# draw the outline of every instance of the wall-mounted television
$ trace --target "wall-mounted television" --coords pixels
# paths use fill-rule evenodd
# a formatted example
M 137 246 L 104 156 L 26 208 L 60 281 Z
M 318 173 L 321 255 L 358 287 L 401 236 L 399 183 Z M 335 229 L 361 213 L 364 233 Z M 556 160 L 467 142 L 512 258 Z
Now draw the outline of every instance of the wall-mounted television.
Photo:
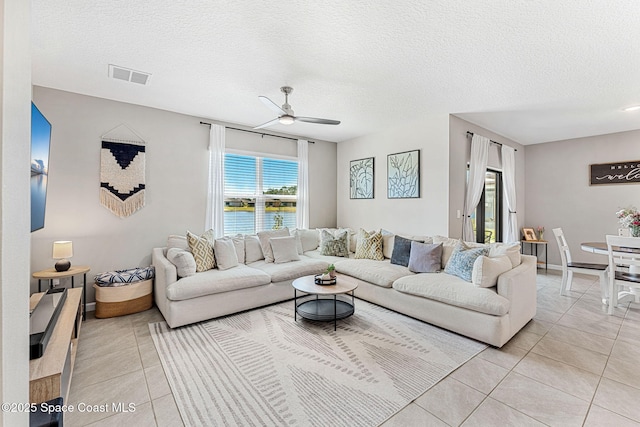
M 51 125 L 32 101 L 31 106 L 31 176 L 30 180 L 31 202 L 31 232 L 44 228 L 48 176 L 49 168 L 49 157 L 51 134 Z

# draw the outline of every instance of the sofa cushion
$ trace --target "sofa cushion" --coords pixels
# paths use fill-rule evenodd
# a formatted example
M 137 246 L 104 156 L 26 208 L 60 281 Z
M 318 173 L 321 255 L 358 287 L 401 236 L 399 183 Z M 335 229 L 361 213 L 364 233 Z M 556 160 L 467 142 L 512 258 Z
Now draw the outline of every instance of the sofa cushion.
M 458 277 L 443 273 L 435 274 L 418 274 L 401 278 L 395 281 L 392 286 L 397 291 L 430 299 L 451 305 L 491 315 L 502 316 L 509 312 L 510 304 L 509 300 L 497 294 L 494 288 L 483 288 L 474 286 Z
M 299 261 L 300 259 L 298 252 L 296 237 L 292 236 L 286 237 L 274 237 L 270 239 L 270 243 L 274 257 L 274 263 L 285 263 L 295 261 Z
M 302 244 L 303 252 L 312 251 L 318 248 L 319 244 L 319 233 L 317 229 L 295 229 L 291 234 L 300 236 L 300 239 Z
M 395 235 L 391 232 L 385 229 L 381 229 L 382 241 L 382 248 L 383 256 L 388 259 L 391 259 L 393 254 L 394 246 Z
M 167 298 L 174 301 L 191 299 L 207 295 L 270 284 L 271 280 L 270 276 L 262 271 L 241 264 L 234 268 L 223 270 L 214 269 L 199 273 L 192 276 L 183 278 L 167 286 L 166 291 Z
M 437 235 L 432 237 L 433 243 L 443 243 L 442 264 L 442 268 L 445 268 L 456 246 L 460 239 L 455 239 L 447 237 Z
M 203 272 L 215 268 L 215 262 L 213 248 L 214 237 L 213 230 L 209 229 L 199 237 L 187 230 L 187 239 L 191 253 L 193 254 L 196 264 L 196 272 Z
M 257 233 L 260 244 L 264 257 L 265 261 L 270 263 L 274 262 L 274 258 L 272 249 L 269 241 L 273 237 L 285 237 L 290 236 L 289 229 L 286 227 L 276 230 L 272 230 L 262 231 Z
M 310 258 L 321 260 L 327 262 L 327 264 L 333 264 L 335 263 L 346 259 L 345 257 L 329 256 L 322 255 L 318 249 L 314 250 L 305 252 L 304 255 Z M 350 257 L 353 257 L 354 254 L 350 254 Z
M 376 231 L 368 232 L 361 228 L 358 233 L 355 257 L 357 259 L 368 259 L 381 261 L 384 260 L 384 255 L 382 249 L 382 244 L 383 240 L 381 231 Z
M 337 232 L 333 233 L 326 229 L 320 229 L 320 253 L 326 256 L 349 257 L 348 240 L 348 230 L 338 230 Z
M 411 249 L 408 266 L 409 270 L 415 273 L 436 273 L 441 270 L 442 244 L 429 244 L 411 241 Z
M 216 239 L 214 243 L 214 253 L 217 263 L 217 267 L 221 270 L 226 270 L 238 266 L 239 262 L 235 246 L 232 239 L 228 238 L 222 238 L 220 239 Z
M 504 256 L 506 255 L 509 259 L 511 263 L 513 268 L 517 267 L 521 262 L 521 246 L 519 242 L 511 243 L 504 243 L 498 242 L 489 244 L 485 244 L 472 242 L 466 242 L 467 245 L 471 247 L 485 247 L 489 248 L 489 254 L 488 256 L 492 258 Z
M 186 236 L 176 235 L 169 235 L 167 241 L 167 247 L 168 249 L 172 248 L 176 248 L 188 251 L 190 251 L 188 242 Z
M 240 264 L 244 264 L 245 262 L 245 244 L 244 235 L 240 234 L 237 235 L 232 237 L 231 238 L 231 239 L 234 245 L 236 252 L 237 257 Z
M 471 282 L 474 262 L 479 256 L 488 255 L 489 249 L 485 247 L 473 248 L 469 247 L 464 242 L 459 241 L 452 254 L 444 270 L 445 272 L 459 277 L 466 281 Z
M 244 239 L 245 255 L 245 264 L 249 264 L 264 259 L 264 257 L 260 243 L 257 235 L 245 235 Z
M 413 275 L 407 267 L 391 264 L 389 260 L 379 261 L 364 259 L 346 259 L 335 263 L 336 271 L 382 287 L 390 288 L 395 280 L 408 275 Z
M 308 275 L 313 275 L 321 273 L 327 268 L 328 264 L 323 261 L 309 258 L 303 255 L 299 261 L 279 264 L 275 263 L 268 263 L 264 260 L 253 263 L 248 266 L 262 271 L 270 276 L 272 282 L 281 282 L 294 279 Z
M 195 260 L 193 256 L 189 251 L 174 247 L 167 249 L 167 258 L 171 263 L 175 265 L 177 272 L 178 277 L 188 277 L 196 274 L 196 265 Z
M 478 257 L 474 263 L 472 274 L 472 282 L 475 286 L 484 287 L 492 287 L 497 285 L 498 276 L 512 269 L 512 263 L 508 256 L 504 255 L 497 257 L 493 257 L 482 256 Z

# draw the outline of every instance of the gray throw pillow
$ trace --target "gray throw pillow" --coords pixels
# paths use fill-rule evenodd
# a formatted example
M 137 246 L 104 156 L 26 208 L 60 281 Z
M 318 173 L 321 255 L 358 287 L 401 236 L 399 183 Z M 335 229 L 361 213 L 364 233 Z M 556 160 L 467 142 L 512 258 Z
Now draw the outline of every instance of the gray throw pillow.
M 445 273 L 457 276 L 468 282 L 472 282 L 472 275 L 474 263 L 479 256 L 488 256 L 489 252 L 489 248 L 487 247 L 473 248 L 466 245 L 461 241 L 459 241 L 452 253 L 450 258 L 445 267 Z
M 411 244 L 413 240 L 402 237 L 395 235 L 393 250 L 390 263 L 407 267 L 409 263 L 410 256 L 411 250 Z M 417 242 L 423 243 L 423 241 L 419 241 Z
M 416 241 L 410 241 L 410 253 L 408 265 L 409 270 L 416 273 L 435 273 L 439 272 L 441 268 L 442 250 L 442 243 L 434 244 L 421 243 Z M 398 238 L 396 235 L 396 242 Z

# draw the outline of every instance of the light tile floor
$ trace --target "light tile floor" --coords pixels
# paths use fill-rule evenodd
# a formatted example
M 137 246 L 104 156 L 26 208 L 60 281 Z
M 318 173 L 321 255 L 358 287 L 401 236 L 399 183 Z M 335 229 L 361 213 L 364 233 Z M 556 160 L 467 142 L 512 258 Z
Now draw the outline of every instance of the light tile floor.
M 570 297 L 559 296 L 560 280 L 559 272 L 539 270 L 538 279 L 538 311 L 536 317 L 506 345 L 499 349 L 490 347 L 469 361 L 386 422 L 383 427 L 432 426 L 541 426 L 545 425 L 624 426 L 640 426 L 640 305 L 630 304 L 617 308 L 614 316 L 608 316 L 601 302 L 599 285 L 595 277 L 576 275 Z M 150 335 L 147 323 L 163 320 L 156 308 L 142 313 L 113 319 L 95 319 L 90 312 L 82 327 L 69 400 L 71 404 L 99 405 L 108 404 L 108 412 L 99 406 L 89 406 L 93 411 L 66 413 L 66 426 L 179 426 L 183 425 Z M 112 402 L 135 403 L 135 412 L 115 412 L 111 406 Z

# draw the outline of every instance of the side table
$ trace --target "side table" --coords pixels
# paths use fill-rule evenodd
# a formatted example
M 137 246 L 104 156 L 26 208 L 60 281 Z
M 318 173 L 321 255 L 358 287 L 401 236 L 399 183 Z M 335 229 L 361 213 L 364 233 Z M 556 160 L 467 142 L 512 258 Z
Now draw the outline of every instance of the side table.
M 522 253 L 524 254 L 524 244 L 530 244 L 530 250 L 529 254 L 538 257 L 538 249 L 539 245 L 543 246 L 545 258 L 543 263 L 540 259 L 539 261 L 538 259 L 537 264 L 540 265 L 544 264 L 546 270 L 548 270 L 548 256 L 547 254 L 548 242 L 543 240 L 521 240 Z
M 32 274 L 32 277 L 38 279 L 38 292 L 41 292 L 41 280 L 49 280 L 49 289 L 53 288 L 53 279 L 61 279 L 71 277 L 71 285 L 74 289 L 74 276 L 76 275 L 83 274 L 83 320 L 86 319 L 86 274 L 90 271 L 90 267 L 86 266 L 71 266 L 67 271 L 59 272 L 54 269 L 56 268 L 51 268 L 44 270 L 38 271 Z

